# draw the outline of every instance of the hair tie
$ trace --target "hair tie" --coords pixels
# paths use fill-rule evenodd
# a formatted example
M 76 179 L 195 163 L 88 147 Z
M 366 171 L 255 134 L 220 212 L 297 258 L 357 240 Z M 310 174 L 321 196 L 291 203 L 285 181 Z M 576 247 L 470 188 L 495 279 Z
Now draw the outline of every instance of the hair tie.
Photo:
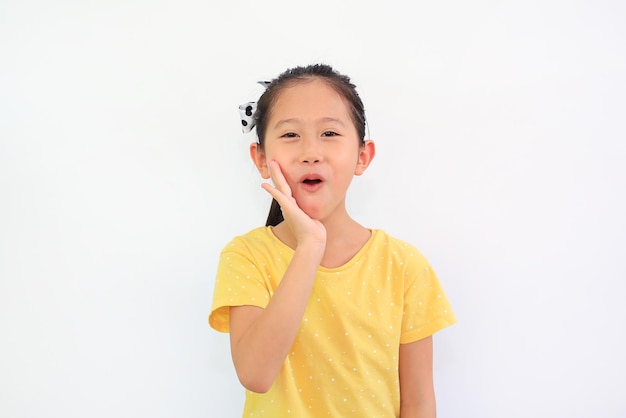
M 245 133 L 249 133 L 254 127 L 256 123 L 254 116 L 257 107 L 256 102 L 248 102 L 239 106 L 240 118 L 241 118 L 242 132 Z M 271 83 L 270 81 L 258 81 L 257 83 L 267 88 Z

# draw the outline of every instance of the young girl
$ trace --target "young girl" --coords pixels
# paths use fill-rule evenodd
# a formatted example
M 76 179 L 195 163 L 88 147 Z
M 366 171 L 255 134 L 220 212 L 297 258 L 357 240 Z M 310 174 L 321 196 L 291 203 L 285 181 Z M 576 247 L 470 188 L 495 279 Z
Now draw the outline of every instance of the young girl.
M 432 370 L 432 334 L 455 322 L 454 314 L 436 276 L 425 257 L 414 247 L 379 230 L 362 226 L 349 216 L 345 206 L 346 193 L 354 175 L 362 175 L 375 156 L 374 142 L 365 139 L 365 118 L 363 104 L 349 78 L 323 64 L 289 69 L 271 82 L 259 100 L 251 121 L 256 125 L 258 143 L 250 144 L 250 155 L 262 177 L 273 182 L 261 185 L 274 199 L 267 224 L 233 239 L 221 252 L 209 324 L 218 331 L 229 332 L 233 362 L 240 381 L 246 389 L 244 417 L 436 417 Z

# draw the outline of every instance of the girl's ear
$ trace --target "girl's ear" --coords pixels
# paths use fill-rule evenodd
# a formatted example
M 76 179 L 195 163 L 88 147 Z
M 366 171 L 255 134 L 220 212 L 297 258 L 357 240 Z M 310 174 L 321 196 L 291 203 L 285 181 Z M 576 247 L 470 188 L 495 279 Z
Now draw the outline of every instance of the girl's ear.
M 269 169 L 267 165 L 267 160 L 264 152 L 261 148 L 259 143 L 254 142 L 250 144 L 250 156 L 262 177 L 264 179 L 270 179 L 270 174 Z
M 363 174 L 370 164 L 375 155 L 375 143 L 371 140 L 366 140 L 363 146 L 360 147 L 360 149 L 356 168 L 355 169 L 355 175 L 359 176 Z

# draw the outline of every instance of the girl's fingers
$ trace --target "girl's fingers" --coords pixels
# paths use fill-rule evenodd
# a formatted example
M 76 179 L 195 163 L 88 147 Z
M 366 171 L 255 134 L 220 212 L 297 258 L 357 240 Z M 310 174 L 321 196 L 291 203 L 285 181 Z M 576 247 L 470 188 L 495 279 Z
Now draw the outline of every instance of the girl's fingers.
M 283 211 L 287 211 L 294 206 L 297 207 L 295 200 L 292 195 L 291 189 L 286 180 L 282 172 L 279 164 L 275 161 L 268 161 L 268 167 L 270 171 L 270 175 L 273 185 L 268 183 L 262 183 L 262 188 L 268 192 L 279 204 Z
M 287 204 L 288 197 L 291 197 L 290 189 L 277 163 L 273 161 L 269 161 L 268 166 L 272 183 L 265 182 L 261 184 L 262 188 L 270 194 L 279 204 L 282 207 Z
M 297 241 L 300 242 L 305 239 L 309 239 L 313 238 L 316 242 L 325 242 L 326 238 L 326 232 L 322 224 L 317 220 L 313 220 L 299 207 L 283 174 L 279 165 L 276 161 L 268 161 L 268 166 L 273 184 L 267 183 L 262 183 L 262 188 L 268 192 L 279 204 L 283 213 L 284 220 L 295 236 Z
M 285 195 L 276 188 L 271 185 L 271 184 L 265 182 L 261 184 L 261 187 L 269 193 L 279 204 L 282 207 L 285 202 L 284 199 L 285 199 Z
M 295 203 L 295 201 L 291 194 L 288 195 L 284 193 L 276 187 L 273 186 L 269 183 L 265 182 L 261 184 L 262 188 L 270 194 L 280 205 L 281 209 L 285 210 L 290 205 L 292 201 Z
M 291 197 L 291 190 L 282 172 L 278 163 L 272 160 L 268 162 L 268 166 L 270 170 L 270 174 L 272 181 L 277 189 L 286 195 Z

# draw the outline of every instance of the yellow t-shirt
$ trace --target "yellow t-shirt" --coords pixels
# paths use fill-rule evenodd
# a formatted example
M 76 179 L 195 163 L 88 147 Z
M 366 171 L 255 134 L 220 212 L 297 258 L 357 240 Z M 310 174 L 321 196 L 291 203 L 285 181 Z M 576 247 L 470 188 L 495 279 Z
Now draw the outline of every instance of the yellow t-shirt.
M 247 391 L 243 417 L 374 417 L 398 417 L 400 407 L 398 365 L 399 344 L 412 342 L 426 337 L 456 321 L 450 305 L 436 276 L 425 257 L 414 247 L 379 230 L 373 230 L 370 239 L 352 259 L 341 267 L 329 269 L 320 266 L 298 334 L 279 374 L 270 390 L 265 395 Z M 222 251 L 219 262 L 212 311 L 209 317 L 209 324 L 218 331 L 229 332 L 229 306 L 253 305 L 265 308 L 277 288 L 294 252 L 273 234 L 271 227 L 260 227 L 232 240 Z

